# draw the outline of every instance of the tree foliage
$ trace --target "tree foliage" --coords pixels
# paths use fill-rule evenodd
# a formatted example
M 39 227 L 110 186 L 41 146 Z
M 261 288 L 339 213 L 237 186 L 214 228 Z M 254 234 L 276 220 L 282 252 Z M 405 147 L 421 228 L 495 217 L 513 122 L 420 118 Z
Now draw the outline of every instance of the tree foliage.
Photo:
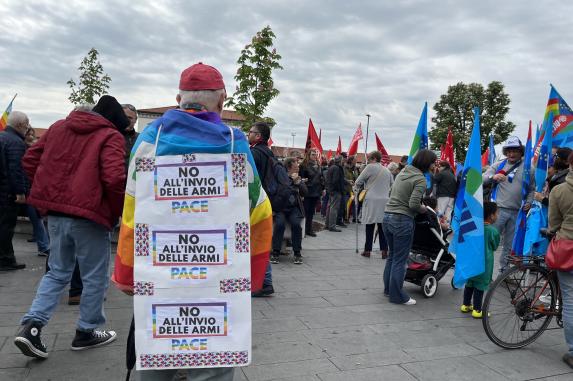
M 242 51 L 238 60 L 239 67 L 234 78 L 237 82 L 236 92 L 227 100 L 226 106 L 234 107 L 236 111 L 243 115 L 245 119 L 242 126 L 245 131 L 255 122 L 262 120 L 274 124 L 274 120 L 269 117 L 264 118 L 264 113 L 271 100 L 279 95 L 279 90 L 274 87 L 273 75 L 273 70 L 282 69 L 282 66 L 278 63 L 281 57 L 273 46 L 273 42 L 275 35 L 269 25 L 257 33 L 252 39 L 250 44 L 246 45 Z
M 102 65 L 98 60 L 98 56 L 99 52 L 93 47 L 83 59 L 78 69 L 80 73 L 78 84 L 71 78 L 67 83 L 72 90 L 69 99 L 72 104 L 76 105 L 84 103 L 95 104 L 98 97 L 105 94 L 109 88 L 109 84 L 112 80 L 108 75 L 104 73 Z
M 433 107 L 436 114 L 432 119 L 434 126 L 429 133 L 432 149 L 439 149 L 441 145 L 445 143 L 447 137 L 448 129 L 451 128 L 454 136 L 454 145 L 457 161 L 464 161 L 473 125 L 473 107 L 478 106 L 480 110 L 481 130 L 481 140 L 482 152 L 484 152 L 488 144 L 489 135 L 493 133 L 495 145 L 505 141 L 515 128 L 515 124 L 505 119 L 509 110 L 510 100 L 509 95 L 504 92 L 504 85 L 498 81 L 490 82 L 485 90 L 481 84 L 475 83 L 465 84 L 461 82 L 449 87 L 446 94 L 441 95 L 440 99 Z

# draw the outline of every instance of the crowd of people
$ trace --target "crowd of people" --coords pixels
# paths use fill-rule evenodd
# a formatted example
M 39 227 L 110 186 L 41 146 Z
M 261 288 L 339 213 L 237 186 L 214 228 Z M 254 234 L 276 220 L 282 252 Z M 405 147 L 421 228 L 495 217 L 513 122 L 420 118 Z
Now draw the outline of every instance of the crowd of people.
M 12 241 L 18 214 L 25 211 L 33 225 L 38 254 L 47 258 L 46 270 L 29 311 L 22 318 L 15 344 L 27 356 L 45 358 L 49 355 L 41 339 L 41 331 L 51 318 L 63 290 L 71 283 L 68 304 L 80 304 L 80 315 L 71 349 L 81 350 L 108 344 L 117 338 L 115 331 L 99 329 L 105 323 L 104 298 L 110 279 L 110 231 L 117 227 L 121 214 L 126 225 L 133 224 L 133 184 L 129 183 L 130 154 L 141 140 L 154 144 L 155 130 L 139 138 L 134 128 L 138 111 L 130 104 L 122 105 L 112 96 L 102 96 L 95 106 L 81 106 L 53 125 L 38 141 L 27 116 L 15 110 L 10 114 L 6 131 L 0 133 L 0 271 L 11 271 L 26 268 L 15 257 Z M 380 151 L 369 152 L 366 163 L 358 165 L 355 157 L 340 154 L 328 161 L 315 149 L 308 149 L 304 158 L 290 157 L 281 162 L 268 146 L 271 126 L 263 122 L 254 123 L 246 135 L 235 129 L 231 139 L 220 118 L 226 94 L 221 74 L 209 65 L 196 64 L 182 72 L 177 100 L 182 113 L 181 122 L 194 129 L 198 119 L 206 129 L 196 131 L 205 141 L 213 139 L 212 147 L 223 147 L 230 140 L 244 140 L 272 209 L 272 240 L 261 244 L 269 246 L 270 258 L 262 285 L 253 285 L 252 297 L 273 295 L 272 264 L 278 264 L 286 242 L 292 248 L 294 265 L 302 264 L 303 237 L 316 237 L 319 229 L 314 216 L 318 211 L 325 217 L 324 234 L 339 233 L 352 222 L 365 224 L 364 257 L 371 257 L 377 235 L 381 256 L 386 260 L 383 275 L 383 291 L 391 303 L 411 306 L 417 303 L 403 288 L 414 232 L 416 215 L 427 214 L 446 230 L 450 227 L 459 180 L 448 162 L 439 160 L 433 151 L 422 149 L 413 158 L 403 157 L 399 163 L 382 164 Z M 573 155 L 568 148 L 557 148 L 544 192 L 534 192 L 534 179 L 532 175 L 526 201 L 522 202 L 521 189 L 524 170 L 524 148 L 518 137 L 510 137 L 503 147 L 504 159 L 484 170 L 485 272 L 470 280 L 464 290 L 461 311 L 480 319 L 483 295 L 493 278 L 494 253 L 501 240 L 500 271 L 507 269 L 518 211 L 529 209 L 534 199 L 549 207 L 549 228 L 560 242 L 573 242 Z M 114 276 L 115 284 L 128 295 L 133 293 L 133 242 L 133 226 L 122 232 Z M 563 358 L 573 368 L 573 273 L 558 271 L 563 299 L 563 319 L 569 352 Z M 232 380 L 232 368 L 188 371 L 194 377 L 202 374 L 217 375 L 218 379 Z M 139 379 L 171 379 L 172 371 L 142 373 Z M 167 153 L 171 142 L 161 141 Z M 42 216 L 47 216 L 47 230 Z

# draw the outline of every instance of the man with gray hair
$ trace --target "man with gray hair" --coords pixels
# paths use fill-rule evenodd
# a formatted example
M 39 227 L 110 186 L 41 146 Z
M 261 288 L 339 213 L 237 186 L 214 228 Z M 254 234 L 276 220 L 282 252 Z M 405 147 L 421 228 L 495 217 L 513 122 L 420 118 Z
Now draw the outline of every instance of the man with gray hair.
M 251 258 L 250 287 L 255 292 L 261 289 L 270 251 L 272 232 L 272 212 L 270 203 L 261 187 L 257 170 L 244 133 L 239 130 L 226 126 L 221 119 L 226 93 L 222 75 L 213 66 L 197 63 L 184 70 L 181 74 L 178 93 L 176 99 L 180 108 L 167 111 L 163 116 L 152 123 L 141 133 L 132 151 L 125 195 L 125 200 L 119 238 L 113 278 L 116 286 L 126 294 L 133 295 L 134 291 L 135 217 L 138 206 L 136 190 L 137 182 L 141 181 L 135 169 L 135 162 L 160 156 L 211 153 L 219 154 L 230 153 L 246 155 L 248 166 L 248 200 L 243 200 L 250 205 L 250 233 L 253 238 L 250 242 Z M 186 369 L 188 380 L 204 380 L 233 381 L 234 367 L 242 364 L 231 359 L 227 362 L 218 364 L 222 367 Z M 136 378 L 141 381 L 172 380 L 176 375 L 177 369 L 139 370 Z M 128 347 L 128 357 L 134 361 L 128 363 L 128 368 L 132 368 L 135 362 L 135 345 L 133 340 Z M 189 294 L 202 298 L 202 287 L 188 287 Z M 151 316 L 152 310 L 148 309 L 147 313 Z M 166 219 L 173 218 L 168 213 Z
M 0 133 L 0 271 L 6 271 L 17 270 L 25 268 L 25 264 L 17 263 L 15 257 L 12 242 L 19 209 L 26 201 L 26 195 L 29 190 L 29 183 L 20 163 L 26 151 L 25 137 L 30 125 L 27 115 L 18 111 L 14 111 L 8 116 L 7 128 Z

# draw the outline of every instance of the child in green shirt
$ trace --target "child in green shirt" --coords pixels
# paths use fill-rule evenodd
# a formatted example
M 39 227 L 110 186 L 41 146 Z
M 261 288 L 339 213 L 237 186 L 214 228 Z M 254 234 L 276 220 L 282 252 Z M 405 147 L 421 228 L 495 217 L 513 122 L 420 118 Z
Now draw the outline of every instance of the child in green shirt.
M 478 319 L 482 318 L 482 302 L 484 293 L 487 289 L 492 280 L 494 260 L 494 251 L 498 248 L 500 241 L 500 234 L 493 225 L 498 216 L 497 204 L 494 202 L 483 202 L 484 217 L 485 263 L 485 272 L 468 280 L 464 289 L 463 303 L 460 309 L 464 313 L 472 312 L 472 317 Z M 473 305 L 471 304 L 473 296 Z

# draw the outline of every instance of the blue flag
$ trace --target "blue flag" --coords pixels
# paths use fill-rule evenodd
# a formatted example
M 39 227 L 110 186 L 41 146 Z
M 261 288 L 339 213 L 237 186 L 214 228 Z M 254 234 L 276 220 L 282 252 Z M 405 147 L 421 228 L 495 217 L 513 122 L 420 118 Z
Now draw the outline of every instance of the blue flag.
M 553 126 L 551 120 L 553 120 L 553 114 L 554 113 L 550 112 L 549 117 L 544 123 L 544 136 L 543 141 L 541 145 L 535 173 L 536 191 L 538 192 L 542 192 L 544 187 L 547 176 L 547 172 L 549 165 L 550 157 L 552 154 L 552 134 Z
M 479 108 L 474 107 L 474 124 L 460 184 L 457 194 L 452 222 L 452 227 L 454 234 L 449 250 L 456 256 L 456 263 L 454 277 L 454 284 L 457 288 L 462 286 L 472 277 L 482 274 L 485 270 L 484 232 L 483 209 L 482 173 L 481 160 L 481 146 Z
M 524 242 L 524 252 L 530 252 L 535 255 L 541 255 L 545 254 L 549 241 L 540 234 L 540 229 L 548 226 L 548 208 L 537 201 L 534 201 L 528 215 L 526 226 L 526 230 Z M 535 172 L 535 184 L 537 192 L 542 192 L 546 181 L 548 168 L 550 164 L 550 158 L 552 155 L 552 150 L 553 112 L 550 112 L 548 117 L 544 122 L 544 134 L 540 149 Z
M 419 121 L 415 136 L 413 141 L 411 147 L 408 158 L 408 164 L 411 164 L 414 157 L 419 150 L 423 149 L 427 149 L 429 145 L 428 141 L 427 118 L 427 102 L 425 102 Z
M 490 165 L 490 166 L 494 164 L 496 160 L 496 156 L 497 156 L 495 151 L 494 140 L 493 134 L 490 134 L 489 139 L 489 148 L 488 165 Z
M 529 247 L 527 252 L 524 249 L 524 245 L 526 230 L 527 212 L 522 209 L 527 201 L 527 197 L 530 189 L 531 173 L 531 163 L 533 155 L 532 144 L 532 138 L 531 123 L 530 121 L 528 136 L 525 149 L 521 197 L 522 200 L 520 209 L 517 216 L 516 227 L 513 240 L 511 254 L 517 256 L 529 255 Z

